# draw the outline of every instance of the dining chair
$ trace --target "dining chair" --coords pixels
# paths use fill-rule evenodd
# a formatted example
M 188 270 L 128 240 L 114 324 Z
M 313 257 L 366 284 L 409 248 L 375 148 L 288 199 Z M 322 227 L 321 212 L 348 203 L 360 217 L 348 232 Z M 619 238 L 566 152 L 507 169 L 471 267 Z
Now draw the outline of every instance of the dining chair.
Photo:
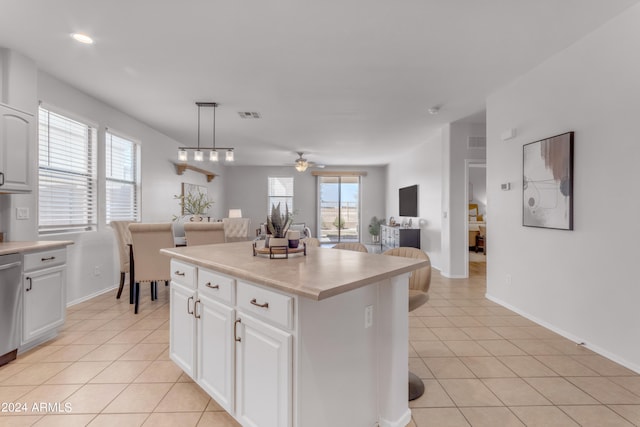
M 306 247 L 320 247 L 320 242 L 318 238 L 308 237 L 309 238 L 301 239 L 301 242 L 304 242 L 306 245 Z
M 429 265 L 412 272 L 409 278 L 409 287 L 408 310 L 410 312 L 416 309 L 428 301 L 428 291 L 430 286 L 431 276 L 431 269 L 430 260 L 427 254 L 423 251 L 419 249 L 410 247 L 398 247 L 386 251 L 382 255 L 397 256 L 425 260 L 429 261 Z M 420 397 L 424 393 L 425 387 L 423 381 L 416 375 L 409 371 L 409 401 L 414 400 Z
M 341 242 L 333 246 L 333 249 L 340 249 L 361 252 L 368 253 L 366 246 L 361 243 L 357 242 Z
M 152 301 L 157 299 L 157 281 L 164 281 L 167 285 L 170 280 L 170 258 L 161 254 L 160 249 L 174 247 L 172 227 L 172 223 L 131 223 L 128 228 L 131 234 L 133 259 L 134 264 L 131 269 L 133 272 L 132 276 L 134 285 L 134 312 L 138 314 L 140 284 L 146 282 L 150 283 L 151 295 Z
M 131 235 L 128 229 L 129 224 L 133 223 L 133 221 L 111 221 L 110 224 L 114 232 L 119 255 L 120 273 L 120 281 L 116 299 L 120 299 L 123 290 L 126 274 L 130 273 L 129 252 L 129 246 L 131 243 Z
M 184 224 L 186 243 L 189 247 L 190 246 L 221 243 L 225 243 L 225 233 L 224 224 L 221 222 L 190 222 Z
M 250 218 L 223 218 L 224 229 L 225 235 L 225 241 L 228 242 L 246 241 L 249 240 Z

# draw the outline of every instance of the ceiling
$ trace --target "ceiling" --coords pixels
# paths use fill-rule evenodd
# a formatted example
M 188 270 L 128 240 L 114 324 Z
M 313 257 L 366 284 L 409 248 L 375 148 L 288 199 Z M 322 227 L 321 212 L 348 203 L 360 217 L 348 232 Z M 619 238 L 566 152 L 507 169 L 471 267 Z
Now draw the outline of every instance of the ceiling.
M 184 145 L 196 145 L 196 101 L 218 102 L 216 146 L 235 147 L 237 164 L 291 165 L 301 150 L 310 161 L 331 165 L 385 164 L 395 155 L 424 141 L 446 123 L 472 116 L 482 119 L 486 96 L 560 51 L 640 0 L 315 0 L 184 0 L 180 1 L 156 0 L 0 0 L 0 46 L 14 49 L 36 60 L 39 68 L 151 126 Z M 211 142 L 210 111 L 203 109 L 203 146 Z M 96 39 L 93 46 L 80 45 L 69 37 L 72 32 L 83 32 Z M 241 119 L 238 112 L 260 112 L 261 119 Z M 429 115 L 428 108 L 440 107 L 439 115 Z

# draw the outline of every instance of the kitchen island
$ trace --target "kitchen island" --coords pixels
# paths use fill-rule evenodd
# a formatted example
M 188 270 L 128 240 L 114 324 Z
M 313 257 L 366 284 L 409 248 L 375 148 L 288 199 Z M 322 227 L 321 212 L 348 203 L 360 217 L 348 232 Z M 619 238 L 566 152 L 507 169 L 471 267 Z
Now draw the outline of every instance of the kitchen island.
M 411 271 L 428 266 L 426 261 L 324 248 L 308 248 L 306 254 L 283 259 L 254 256 L 250 242 L 235 243 L 163 249 L 164 254 L 171 257 L 170 338 L 170 357 L 242 425 L 262 427 L 365 426 L 406 426 L 410 421 L 408 402 L 408 277 Z

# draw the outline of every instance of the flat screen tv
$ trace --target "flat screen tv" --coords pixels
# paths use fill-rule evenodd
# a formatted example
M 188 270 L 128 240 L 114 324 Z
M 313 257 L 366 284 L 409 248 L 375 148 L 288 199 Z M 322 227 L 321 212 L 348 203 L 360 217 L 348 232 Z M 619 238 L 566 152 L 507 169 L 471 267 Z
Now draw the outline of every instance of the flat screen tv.
M 418 217 L 418 186 L 416 185 L 402 188 L 399 189 L 399 216 L 404 217 Z

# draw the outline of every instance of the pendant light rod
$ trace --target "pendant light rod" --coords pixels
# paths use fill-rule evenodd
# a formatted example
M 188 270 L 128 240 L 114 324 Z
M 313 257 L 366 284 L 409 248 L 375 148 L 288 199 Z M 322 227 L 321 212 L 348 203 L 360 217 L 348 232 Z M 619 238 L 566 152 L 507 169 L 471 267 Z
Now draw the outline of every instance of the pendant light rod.
M 202 153 L 200 149 L 201 121 L 201 107 L 213 107 L 213 132 L 212 141 L 213 145 L 210 154 L 209 160 L 216 162 L 218 161 L 218 156 L 217 154 L 218 150 L 222 150 L 226 151 L 225 160 L 230 162 L 234 161 L 234 148 L 230 147 L 216 147 L 216 108 L 220 105 L 216 102 L 195 102 L 198 108 L 197 115 L 197 147 L 179 147 L 178 157 L 180 161 L 186 162 L 188 159 L 187 150 L 195 150 L 194 156 L 194 160 L 198 161 L 202 161 L 203 159 Z

